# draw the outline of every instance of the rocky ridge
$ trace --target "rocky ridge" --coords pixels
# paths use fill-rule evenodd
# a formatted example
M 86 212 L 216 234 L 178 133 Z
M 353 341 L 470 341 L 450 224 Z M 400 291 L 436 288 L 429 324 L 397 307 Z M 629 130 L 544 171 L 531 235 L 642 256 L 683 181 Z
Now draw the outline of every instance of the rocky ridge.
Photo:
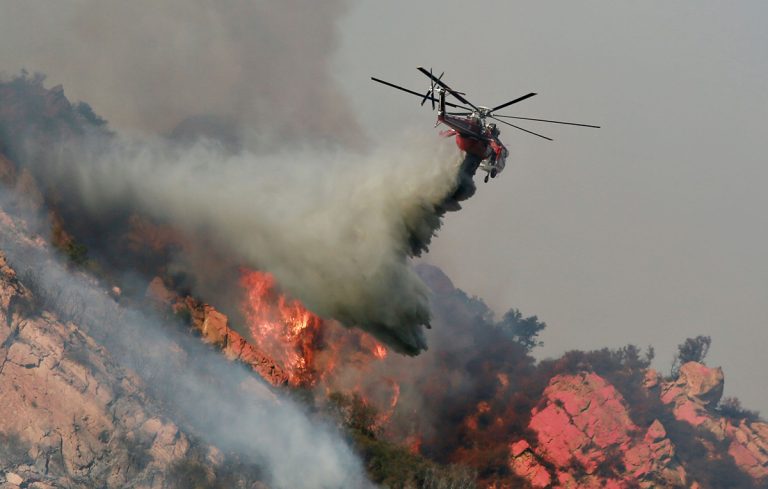
M 146 292 L 147 297 L 154 301 L 158 306 L 172 310 L 177 314 L 181 314 L 185 311 L 189 311 L 191 326 L 194 331 L 199 334 L 204 342 L 220 349 L 228 359 L 248 365 L 251 369 L 272 385 L 277 387 L 288 385 L 288 376 L 280 366 L 270 357 L 262 352 L 229 326 L 229 321 L 228 317 L 209 304 L 204 303 L 191 296 L 182 297 L 167 288 L 160 277 L 155 277 L 150 283 Z
M 698 483 L 686 470 L 662 422 L 658 418 L 646 429 L 642 429 L 632 421 L 629 407 L 620 393 L 603 378 L 594 373 L 585 372 L 577 375 L 559 375 L 551 379 L 543 395 L 541 406 L 532 412 L 529 428 L 535 433 L 535 445 L 524 438 L 509 444 L 509 464 L 512 471 L 526 480 L 535 488 L 555 487 L 565 489 L 612 488 L 699 487 Z M 742 471 L 759 480 L 768 476 L 768 461 L 766 447 L 768 423 L 728 420 L 713 411 L 723 392 L 724 379 L 721 368 L 709 368 L 699 363 L 691 362 L 681 366 L 679 378 L 662 382 L 659 374 L 651 369 L 647 373 L 645 386 L 652 394 L 659 395 L 662 403 L 671 407 L 675 419 L 710 433 L 728 445 L 728 454 Z M 709 445 L 708 457 L 715 460 L 724 456 L 715 446 Z
M 105 324 L 94 336 L 85 320 L 84 302 L 78 302 L 77 292 L 58 290 L 57 294 L 70 295 L 57 301 L 35 291 L 41 290 L 33 267 L 19 275 L 0 248 L 0 409 L 4 413 L 0 418 L 0 489 L 112 488 L 173 489 L 187 487 L 190 477 L 205 488 L 265 488 L 251 465 L 243 465 L 242 473 L 233 472 L 223 452 L 181 427 L 177 416 L 183 415 L 156 397 L 141 376 L 125 366 L 126 356 L 105 347 L 105 335 L 118 334 L 110 324 L 120 327 L 119 290 L 102 290 L 105 301 L 114 304 L 114 309 L 93 312 Z M 13 256 L 46 256 L 49 246 L 41 237 L 29 232 L 25 223 L 0 210 L 0 244 L 14 249 Z M 154 355 L 165 357 L 164 366 L 176 361 L 182 369 L 192 353 L 186 353 L 181 345 L 166 340 L 161 351 L 142 353 L 141 359 L 152 361 Z M 262 392 L 265 388 L 252 374 L 237 384 L 236 389 Z M 131 343 L 131 335 L 114 344 L 142 349 L 142 342 Z M 98 291 L 98 282 L 79 272 Z M 228 481 L 226 486 L 219 485 L 220 474 Z M 216 316 L 210 309 L 208 324 Z

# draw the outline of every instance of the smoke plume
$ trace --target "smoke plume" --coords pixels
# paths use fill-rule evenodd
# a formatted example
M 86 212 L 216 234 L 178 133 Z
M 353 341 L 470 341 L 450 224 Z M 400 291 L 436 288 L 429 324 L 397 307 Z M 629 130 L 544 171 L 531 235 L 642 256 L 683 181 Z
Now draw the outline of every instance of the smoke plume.
M 311 141 L 334 145 L 360 146 L 362 134 L 334 78 L 331 62 L 337 42 L 336 20 L 346 11 L 346 1 L 291 0 L 283 2 L 237 0 L 224 2 L 205 0 L 134 1 L 94 0 L 47 3 L 44 8 L 33 3 L 0 0 L 0 44 L 0 70 L 12 75 L 22 69 L 47 73 L 55 83 L 62 83 L 74 98 L 88 101 L 118 129 L 136 129 L 146 133 L 169 132 L 182 120 L 207 115 L 234 127 L 250 142 L 276 147 L 287 141 Z
M 429 322 L 429 308 L 426 288 L 405 259 L 409 254 L 424 248 L 438 223 L 441 203 L 452 195 L 457 183 L 458 165 L 454 148 L 448 143 L 418 137 L 393 147 L 378 149 L 366 155 L 289 150 L 265 156 L 247 152 L 229 156 L 213 145 L 203 143 L 181 149 L 159 141 L 114 141 L 99 149 L 68 149 L 77 157 L 57 160 L 33 158 L 43 164 L 35 173 L 57 182 L 67 182 L 72 198 L 82 199 L 86 213 L 93 215 L 128 209 L 170 224 L 210 246 L 229 263 L 272 272 L 280 285 L 318 314 L 363 327 L 402 351 L 415 353 L 426 347 L 421 328 Z M 197 276 L 202 292 L 215 293 L 203 284 L 211 277 Z
M 367 329 L 399 351 L 415 354 L 426 347 L 421 327 L 430 322 L 425 286 L 408 266 L 407 257 L 422 252 L 440 223 L 441 213 L 458 207 L 453 199 L 459 172 L 456 153 L 429 131 L 388 142 L 386 147 L 369 148 L 334 77 L 332 62 L 338 35 L 335 21 L 346 11 L 346 2 L 297 0 L 282 3 L 234 1 L 223 4 L 203 0 L 156 2 L 85 1 L 56 4 L 43 8 L 1 0 L 0 40 L 7 48 L 0 53 L 1 69 L 43 71 L 65 86 L 68 94 L 88 102 L 127 138 L 90 130 L 81 118 L 55 138 L 37 133 L 28 136 L 15 161 L 28 167 L 50 195 L 70 211 L 69 222 L 85 222 L 80 228 L 94 234 L 116 232 L 118 217 L 136 213 L 182 231 L 186 236 L 184 251 L 175 255 L 170 268 L 193 279 L 189 288 L 233 314 L 238 266 L 272 271 L 280 285 L 318 314 Z M 35 117 L 60 118 L 68 103 L 65 98 L 61 107 Z M 91 251 L 109 256 L 109 247 L 90 244 Z M 464 175 L 464 198 L 474 188 Z M 35 42 L 27 42 L 30 26 L 35 26 Z M 156 137 L 157 133 L 171 135 L 174 143 Z M 217 141 L 200 141 L 201 133 Z M 94 242 L 93 235 L 77 238 Z
M 15 109 L 0 122 L 8 152 L 37 179 L 49 201 L 65 213 L 65 221 L 81 229 L 78 238 L 101 255 L 115 255 L 116 238 L 125 232 L 125 216 L 141 215 L 181 232 L 186 238 L 170 258 L 172 267 L 192 278 L 185 284 L 207 301 L 231 306 L 238 293 L 239 266 L 271 272 L 284 289 L 319 315 L 364 328 L 400 352 L 415 354 L 426 348 L 422 328 L 430 322 L 426 287 L 409 266 L 408 257 L 425 251 L 446 210 L 458 208 L 457 196 L 466 197 L 475 189 L 451 142 L 425 132 L 412 134 L 365 153 L 346 150 L 290 147 L 264 154 L 245 150 L 233 153 L 216 141 L 181 142 L 146 136 L 129 138 L 109 133 L 87 105 L 71 106 L 61 91 L 43 89 L 41 77 L 30 79 L 19 78 L 0 87 Z M 122 264 L 125 269 L 137 266 L 136 259 Z
M 45 310 L 68 319 L 108 349 L 110 356 L 122 367 L 132 369 L 146 381 L 148 391 L 165 411 L 174 413 L 184 428 L 226 452 L 233 452 L 263 469 L 270 487 L 288 488 L 299 487 L 370 487 L 359 461 L 334 428 L 317 419 L 311 419 L 302 407 L 268 389 L 240 365 L 227 361 L 218 351 L 212 350 L 174 324 L 152 312 L 118 304 L 87 275 L 69 270 L 25 228 L 38 228 L 32 215 L 26 214 L 22 225 L 13 224 L 4 212 L 4 224 L 0 229 L 0 247 L 23 285 L 32 291 L 36 307 L 30 313 L 39 314 Z M 0 209 L 18 208 L 19 195 L 3 189 L 0 193 Z

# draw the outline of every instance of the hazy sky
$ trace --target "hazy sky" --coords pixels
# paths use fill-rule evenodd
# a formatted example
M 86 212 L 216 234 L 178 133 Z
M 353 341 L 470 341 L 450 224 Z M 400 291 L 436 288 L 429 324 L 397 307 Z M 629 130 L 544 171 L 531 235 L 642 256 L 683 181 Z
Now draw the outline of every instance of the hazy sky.
M 462 289 L 484 298 L 499 314 L 511 305 L 548 322 L 541 356 L 557 355 L 568 349 L 636 344 L 656 346 L 658 367 L 667 371 L 676 345 L 689 335 L 712 335 L 709 364 L 725 367 L 727 395 L 738 395 L 747 406 L 768 414 L 768 354 L 768 191 L 768 167 L 765 148 L 768 113 L 768 2 L 679 2 L 403 1 L 361 0 L 341 22 L 343 41 L 336 61 L 339 80 L 346 87 L 365 129 L 376 139 L 434 121 L 434 114 L 415 99 L 367 80 L 371 74 L 421 91 L 428 83 L 414 68 L 432 65 L 455 88 L 465 91 L 475 104 L 494 106 L 533 90 L 540 94 L 506 112 L 515 115 L 582 121 L 604 126 L 599 130 L 531 123 L 522 125 L 555 138 L 551 143 L 506 127 L 501 135 L 511 151 L 503 177 L 483 186 L 462 212 L 450 215 L 426 260 L 442 266 Z

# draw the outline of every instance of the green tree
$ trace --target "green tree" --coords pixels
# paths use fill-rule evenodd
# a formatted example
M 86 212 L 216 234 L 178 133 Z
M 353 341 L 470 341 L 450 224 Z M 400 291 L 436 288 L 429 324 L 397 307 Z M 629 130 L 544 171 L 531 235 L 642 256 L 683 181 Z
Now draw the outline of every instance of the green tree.
M 673 377 L 677 377 L 681 366 L 689 362 L 694 362 L 703 363 L 711 345 L 711 337 L 700 335 L 694 338 L 688 338 L 682 343 L 678 345 L 678 351 L 674 358 L 671 372 Z
M 542 341 L 538 340 L 538 335 L 546 326 L 545 322 L 540 322 L 536 316 L 532 316 L 525 318 L 519 310 L 513 308 L 508 311 L 496 325 L 500 328 L 515 341 L 521 345 L 529 352 L 534 348 L 543 345 Z
M 735 421 L 744 420 L 751 422 L 760 421 L 760 417 L 759 412 L 750 410 L 743 408 L 739 399 L 735 397 L 727 397 L 722 399 L 717 407 L 717 411 L 723 416 Z

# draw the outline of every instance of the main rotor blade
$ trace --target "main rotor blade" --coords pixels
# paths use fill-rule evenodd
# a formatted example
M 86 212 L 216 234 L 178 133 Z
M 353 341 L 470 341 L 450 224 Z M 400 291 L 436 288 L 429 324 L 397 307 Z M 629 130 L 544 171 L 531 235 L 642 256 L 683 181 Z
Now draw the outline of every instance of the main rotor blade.
M 431 91 L 429 88 L 425 93 L 423 97 L 422 101 L 420 105 L 423 106 L 425 102 L 429 99 L 433 100 L 432 101 L 433 109 L 434 111 L 434 98 L 432 98 L 430 97 Z
M 526 95 L 525 95 L 513 100 L 495 107 L 490 110 L 489 113 L 491 113 L 495 111 L 508 106 L 519 102 L 536 95 L 536 93 L 530 93 Z
M 445 112 L 450 115 L 464 116 L 468 116 L 472 114 L 472 112 Z
M 499 119 L 494 116 L 489 116 L 489 117 L 507 125 L 528 133 L 542 138 L 551 141 L 553 141 L 553 139 L 531 131 L 515 125 L 507 122 L 503 120 Z
M 430 88 L 425 94 L 420 105 L 423 106 L 426 101 L 428 97 L 428 96 L 432 94 L 434 89 L 434 85 L 435 85 L 433 81 L 430 81 Z M 433 111 L 435 108 L 435 103 L 433 99 L 431 102 L 432 108 Z M 432 72 L 432 68 L 430 68 L 430 75 Z
M 515 116 L 502 115 L 494 114 L 495 117 L 499 117 L 506 118 L 526 120 L 543 122 L 561 124 L 577 126 L 593 128 L 600 128 L 600 126 L 585 124 L 568 122 L 551 120 L 540 119 L 523 117 Z
M 414 91 L 394 84 L 374 77 L 371 77 L 372 80 L 402 91 L 415 95 L 419 97 L 422 97 L 423 95 Z
M 405 88 L 386 81 L 373 77 L 371 77 L 372 80 L 402 91 L 415 95 L 421 98 L 424 96 L 420 93 Z M 456 104 L 451 103 L 446 101 L 445 105 L 456 108 L 459 108 L 465 110 L 472 110 L 466 107 Z M 429 97 L 427 98 L 436 101 L 438 100 L 433 97 Z
M 469 105 L 478 112 L 481 110 L 466 99 L 458 92 L 452 89 L 438 78 L 434 77 L 431 73 L 427 71 L 422 67 L 418 67 L 417 69 L 434 81 L 436 83 L 445 89 L 460 101 L 465 104 Z

